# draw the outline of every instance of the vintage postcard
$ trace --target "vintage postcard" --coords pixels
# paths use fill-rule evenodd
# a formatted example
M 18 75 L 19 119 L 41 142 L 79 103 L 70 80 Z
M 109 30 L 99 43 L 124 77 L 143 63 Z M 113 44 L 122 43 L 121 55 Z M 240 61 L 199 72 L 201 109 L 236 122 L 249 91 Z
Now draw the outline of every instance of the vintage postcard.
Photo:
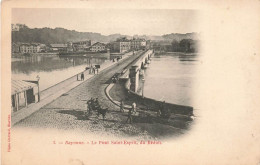
M 52 1 L 13 0 L 2 2 L 1 77 L 2 165 L 46 165 L 129 164 L 158 164 L 234 165 L 241 164 L 260 165 L 260 110 L 260 80 L 259 76 L 260 66 L 260 1 L 242 1 L 238 4 L 234 1 L 225 2 L 217 1 L 200 1 L 196 2 L 186 1 L 102 1 L 80 0 Z

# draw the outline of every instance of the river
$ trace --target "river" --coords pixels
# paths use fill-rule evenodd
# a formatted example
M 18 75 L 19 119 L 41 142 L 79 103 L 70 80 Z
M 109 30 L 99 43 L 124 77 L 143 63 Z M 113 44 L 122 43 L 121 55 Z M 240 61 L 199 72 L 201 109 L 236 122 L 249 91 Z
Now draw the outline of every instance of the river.
M 106 58 L 98 58 L 76 57 L 70 57 L 66 58 L 55 56 L 37 56 L 17 58 L 16 59 L 12 58 L 12 79 L 29 80 L 36 80 L 38 74 L 40 78 L 40 87 L 41 91 L 50 87 L 56 84 L 81 72 L 85 70 L 85 68 L 91 65 L 99 65 L 110 60 Z
M 194 87 L 193 82 L 196 77 L 196 66 L 198 63 L 198 55 L 187 55 L 179 53 L 166 53 L 164 54 L 155 54 L 152 58 L 151 62 L 145 70 L 144 96 L 162 101 L 166 101 L 167 102 L 176 104 L 193 106 L 193 96 L 192 92 Z
M 198 63 L 198 56 L 189 56 L 178 53 L 174 53 L 170 54 L 166 54 L 154 55 L 150 63 L 145 71 L 144 95 L 147 97 L 176 104 L 193 106 L 193 97 L 192 93 L 193 87 L 193 81 L 196 77 L 196 66 Z M 33 56 L 31 57 L 25 57 L 17 59 L 12 59 L 12 79 L 29 80 L 36 80 L 37 75 L 41 76 L 40 77 L 40 81 L 41 85 L 40 87 L 41 91 L 50 87 L 58 83 L 79 73 L 92 64 L 92 65 L 99 64 L 109 61 L 109 59 L 101 58 L 97 58 L 75 57 L 66 58 L 55 56 Z

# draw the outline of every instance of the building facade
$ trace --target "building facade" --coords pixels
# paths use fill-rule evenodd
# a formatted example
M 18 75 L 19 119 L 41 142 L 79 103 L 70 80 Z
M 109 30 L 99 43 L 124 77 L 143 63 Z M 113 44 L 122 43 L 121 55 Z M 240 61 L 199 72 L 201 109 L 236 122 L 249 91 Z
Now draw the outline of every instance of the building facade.
M 114 42 L 113 45 L 113 51 L 116 52 L 123 53 L 129 51 L 131 48 L 131 41 L 127 39 L 124 37 L 125 38 L 121 38 Z
M 35 53 L 40 52 L 40 46 L 37 44 L 21 44 L 19 47 L 20 54 L 21 53 Z
M 15 24 L 11 24 L 12 31 L 19 31 L 20 28 L 19 25 Z
M 73 47 L 73 43 L 72 42 L 68 42 L 67 45 L 67 52 L 73 52 L 74 51 Z
M 146 40 L 144 39 L 137 38 L 139 39 L 133 38 L 131 41 L 131 48 L 132 50 L 136 50 L 145 49 L 146 47 Z
M 50 47 L 49 48 L 51 52 L 62 52 L 67 51 L 67 44 L 50 44 Z
M 12 53 L 19 53 L 20 51 L 19 46 L 20 45 L 16 43 L 12 43 Z
M 91 40 L 88 40 L 84 41 L 74 42 L 72 43 L 73 49 L 73 51 L 80 52 L 89 50 L 89 49 L 91 46 Z
M 93 52 L 101 52 L 106 50 L 106 45 L 103 43 L 98 42 L 94 44 L 90 47 L 90 50 Z

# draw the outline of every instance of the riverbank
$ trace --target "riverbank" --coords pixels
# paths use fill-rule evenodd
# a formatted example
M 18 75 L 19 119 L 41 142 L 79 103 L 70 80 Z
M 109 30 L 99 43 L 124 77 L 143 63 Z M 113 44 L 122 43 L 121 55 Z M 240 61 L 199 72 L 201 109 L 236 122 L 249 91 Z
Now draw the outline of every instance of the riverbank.
M 134 119 L 134 124 L 126 124 L 127 117 L 127 113 L 123 113 L 119 112 L 119 107 L 117 106 L 108 99 L 104 91 L 110 82 L 111 78 L 117 73 L 122 71 L 134 61 L 138 59 L 139 55 L 135 55 L 128 58 L 121 60 L 115 65 L 104 70 L 97 75 L 86 81 L 85 81 L 71 90 L 66 92 L 50 103 L 23 120 L 14 125 L 13 129 L 16 129 L 28 127 L 37 129 L 42 128 L 79 131 L 82 134 L 94 134 L 100 136 L 106 136 L 122 138 L 145 139 L 160 139 L 175 135 L 180 135 L 184 133 L 186 129 L 180 129 L 158 120 L 157 118 L 149 117 L 144 113 L 139 117 Z M 83 116 L 87 109 L 86 101 L 92 98 L 99 98 L 99 101 L 102 107 L 108 108 L 109 112 L 104 121 L 97 117 L 95 113 L 88 117 Z
M 62 52 L 57 55 L 60 57 L 85 57 L 90 58 L 94 57 L 103 58 L 109 58 L 110 54 L 109 52 L 69 52 L 71 53 L 67 52 L 69 53 L 64 52 L 63 54 Z
M 18 58 L 25 57 L 30 56 L 28 57 L 33 56 L 54 56 L 58 55 L 58 52 L 50 52 L 46 53 L 31 53 L 27 55 L 20 53 L 12 53 L 12 58 Z

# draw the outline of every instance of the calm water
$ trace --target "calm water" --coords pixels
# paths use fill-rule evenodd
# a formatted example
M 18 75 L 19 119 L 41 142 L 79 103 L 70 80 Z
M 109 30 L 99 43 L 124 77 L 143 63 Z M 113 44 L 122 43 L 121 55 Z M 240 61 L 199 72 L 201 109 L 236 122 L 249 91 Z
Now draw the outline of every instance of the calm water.
M 40 89 L 43 90 L 74 75 L 82 71 L 88 66 L 97 64 L 101 64 L 107 61 L 109 61 L 109 59 L 101 58 L 95 58 L 77 57 L 73 57 L 67 58 L 55 56 L 35 56 L 31 57 L 24 57 L 20 59 L 12 59 L 12 79 L 29 80 L 36 80 L 37 75 L 41 76 L 40 77 Z
M 188 105 L 193 106 L 193 97 L 192 93 L 193 87 L 193 81 L 196 77 L 196 66 L 198 63 L 197 56 L 187 56 L 174 53 L 176 54 L 162 54 L 153 56 L 151 62 L 145 70 L 145 75 L 144 94 L 146 97 L 153 98 L 159 100 L 177 104 L 184 105 Z

